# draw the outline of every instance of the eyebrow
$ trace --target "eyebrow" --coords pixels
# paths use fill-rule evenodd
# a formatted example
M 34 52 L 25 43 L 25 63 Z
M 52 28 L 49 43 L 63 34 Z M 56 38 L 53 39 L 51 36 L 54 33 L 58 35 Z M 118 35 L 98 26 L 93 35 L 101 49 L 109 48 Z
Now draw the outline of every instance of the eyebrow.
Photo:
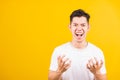
M 75 24 L 79 24 L 77 23 L 72 23 Z M 80 23 L 83 24 L 87 24 L 85 23 Z

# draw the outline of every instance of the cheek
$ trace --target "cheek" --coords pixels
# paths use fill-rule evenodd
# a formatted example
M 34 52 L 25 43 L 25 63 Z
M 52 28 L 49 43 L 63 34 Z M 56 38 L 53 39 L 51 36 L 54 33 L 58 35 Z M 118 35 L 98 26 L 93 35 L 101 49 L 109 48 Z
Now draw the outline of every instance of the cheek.
M 72 26 L 70 28 L 71 33 L 74 35 L 75 31 L 76 33 L 77 28 Z
M 71 28 L 73 32 L 74 31 L 76 30 L 76 27 L 73 27 Z
M 89 30 L 87 26 L 85 29 L 84 27 L 84 31 L 87 32 L 89 32 L 87 31 Z
M 70 31 L 74 34 L 76 30 L 75 28 L 74 28 Z

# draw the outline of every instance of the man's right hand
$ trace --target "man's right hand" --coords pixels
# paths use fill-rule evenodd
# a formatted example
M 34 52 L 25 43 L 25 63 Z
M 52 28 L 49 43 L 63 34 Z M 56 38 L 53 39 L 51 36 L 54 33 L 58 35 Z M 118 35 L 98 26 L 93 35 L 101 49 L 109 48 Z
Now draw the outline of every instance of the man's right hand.
M 71 63 L 71 61 L 67 58 L 64 57 L 66 56 L 60 56 L 56 59 L 58 59 L 58 66 L 57 71 L 50 71 L 49 73 L 48 80 L 62 80 L 61 76 L 63 72 L 64 72 L 70 67 Z
M 64 54 L 63 56 L 59 56 L 58 59 L 58 67 L 57 72 L 62 74 L 64 72 L 70 67 L 71 63 L 71 62 L 67 57 L 66 59 Z

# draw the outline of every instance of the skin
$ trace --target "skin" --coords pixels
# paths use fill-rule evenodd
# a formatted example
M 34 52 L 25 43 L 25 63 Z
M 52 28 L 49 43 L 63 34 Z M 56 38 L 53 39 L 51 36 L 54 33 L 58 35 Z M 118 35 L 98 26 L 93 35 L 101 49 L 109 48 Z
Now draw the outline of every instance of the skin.
M 69 26 L 69 28 L 72 34 L 72 40 L 71 42 L 74 47 L 81 49 L 86 47 L 87 45 L 86 37 L 87 33 L 89 30 L 90 26 L 87 20 L 84 16 L 80 16 L 82 17 L 74 17 L 71 22 Z M 62 73 L 66 71 L 67 71 L 67 68 L 68 70 L 71 64 L 71 60 L 70 62 L 69 59 L 67 59 L 63 60 L 63 58 L 66 56 L 59 56 L 58 59 L 58 67 L 56 71 L 50 71 L 48 75 L 48 80 L 62 80 L 61 77 Z M 94 59 L 90 59 L 86 65 L 87 68 L 93 73 L 95 78 L 93 79 L 96 80 L 107 80 L 106 74 L 101 74 L 100 69 L 102 67 L 103 63 L 102 59 L 101 61 L 98 61 L 95 57 Z M 69 62 L 66 64 L 66 63 L 68 60 Z
M 89 30 L 89 25 L 85 17 L 74 17 L 72 20 L 71 25 L 70 23 L 69 28 L 71 32 L 73 37 L 72 41 L 72 45 L 77 48 L 81 48 L 79 49 L 86 47 L 87 44 L 86 39 L 86 35 Z M 78 36 L 75 34 L 81 35 L 83 36 Z
M 48 80 L 62 80 L 61 77 L 62 73 L 64 72 L 70 67 L 71 61 L 68 59 L 63 60 L 63 58 L 66 56 L 62 55 L 64 56 L 59 56 L 58 59 L 58 69 L 55 71 L 50 71 L 48 76 Z M 69 62 L 66 64 L 66 63 L 68 60 Z

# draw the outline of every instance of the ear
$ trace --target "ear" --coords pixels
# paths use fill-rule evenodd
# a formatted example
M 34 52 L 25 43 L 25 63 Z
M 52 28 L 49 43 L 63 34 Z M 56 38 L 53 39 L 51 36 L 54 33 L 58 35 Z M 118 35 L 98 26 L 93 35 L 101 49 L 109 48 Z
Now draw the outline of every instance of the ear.
M 71 32 L 71 24 L 69 24 L 68 27 Z
M 88 24 L 88 32 L 90 29 L 90 24 Z

